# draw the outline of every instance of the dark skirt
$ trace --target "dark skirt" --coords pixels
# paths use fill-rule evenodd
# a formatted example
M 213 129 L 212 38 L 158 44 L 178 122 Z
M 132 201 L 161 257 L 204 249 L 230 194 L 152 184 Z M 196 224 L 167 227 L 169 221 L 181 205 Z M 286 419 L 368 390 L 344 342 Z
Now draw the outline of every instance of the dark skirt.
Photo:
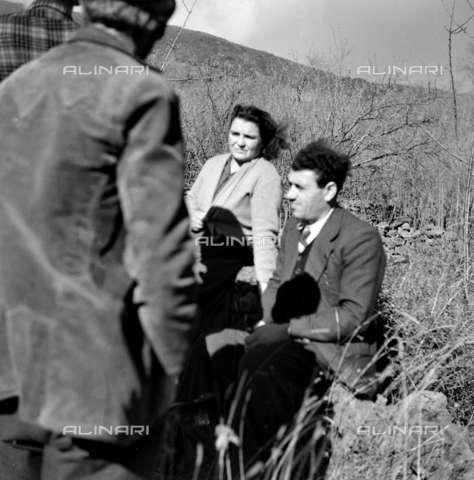
M 205 245 L 201 244 L 201 262 L 208 269 L 202 276 L 203 281 L 198 298 L 198 304 L 200 308 L 200 320 L 198 326 L 196 338 L 209 332 L 237 326 L 231 322 L 230 311 L 233 291 L 237 275 L 243 266 L 253 266 L 253 252 L 251 247 L 234 242 L 233 244 L 224 236 L 217 237 L 207 237 L 209 241 Z
M 301 406 L 308 388 L 319 400 L 305 418 L 306 431 L 311 435 L 319 423 L 326 424 L 325 415 L 330 414 L 323 398 L 330 384 L 330 375 L 318 361 L 314 353 L 306 349 L 304 344 L 286 339 L 246 349 L 244 344 L 247 333 L 231 329 L 226 329 L 199 338 L 191 349 L 177 389 L 177 408 L 181 421 L 175 430 L 179 432 L 175 446 L 176 454 L 175 461 L 186 471 L 192 472 L 196 457 L 195 453 L 198 444 L 202 444 L 204 457 L 203 463 L 206 473 L 216 466 L 217 453 L 214 445 L 216 424 L 224 422 L 239 435 L 242 442 L 241 448 L 244 462 L 249 466 L 258 460 L 266 463 L 281 425 L 290 425 L 294 416 Z M 233 473 L 239 472 L 239 450 L 232 447 L 230 451 Z M 327 437 L 323 437 L 314 448 L 323 455 L 329 445 Z M 302 431 L 300 437 L 301 445 L 309 445 L 311 439 Z M 325 464 L 320 465 L 321 472 L 325 469 Z

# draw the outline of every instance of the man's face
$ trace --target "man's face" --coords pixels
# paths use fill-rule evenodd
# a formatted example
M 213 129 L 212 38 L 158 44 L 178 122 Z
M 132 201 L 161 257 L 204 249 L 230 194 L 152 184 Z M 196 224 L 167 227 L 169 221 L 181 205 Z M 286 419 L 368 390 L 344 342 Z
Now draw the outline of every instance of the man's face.
M 330 202 L 334 199 L 337 193 L 337 188 L 334 182 L 330 182 L 322 188 L 318 186 L 316 174 L 313 170 L 298 170 L 300 171 L 291 170 L 288 177 L 290 187 L 285 196 L 291 203 L 293 210 L 293 215 L 298 219 L 309 224 L 313 223 L 322 218 L 328 213 L 331 208 Z

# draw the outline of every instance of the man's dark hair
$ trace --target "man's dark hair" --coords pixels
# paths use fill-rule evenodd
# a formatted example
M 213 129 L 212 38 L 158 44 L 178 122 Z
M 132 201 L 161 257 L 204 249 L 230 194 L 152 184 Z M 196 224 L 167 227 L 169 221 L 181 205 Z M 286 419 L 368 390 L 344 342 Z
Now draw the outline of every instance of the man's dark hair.
M 315 172 L 317 185 L 322 188 L 330 182 L 334 181 L 339 192 L 341 190 L 345 180 L 351 168 L 351 161 L 348 155 L 333 150 L 323 138 L 311 143 L 299 150 L 293 161 L 291 168 L 296 171 L 305 170 L 312 170 Z
M 269 113 L 256 107 L 247 105 L 238 105 L 234 107 L 230 117 L 230 125 L 235 118 L 238 118 L 255 123 L 259 129 L 260 134 L 262 141 L 262 147 L 261 156 L 268 160 L 275 159 L 281 149 L 288 149 L 289 147 L 286 137 L 287 124 L 283 123 L 277 124 Z

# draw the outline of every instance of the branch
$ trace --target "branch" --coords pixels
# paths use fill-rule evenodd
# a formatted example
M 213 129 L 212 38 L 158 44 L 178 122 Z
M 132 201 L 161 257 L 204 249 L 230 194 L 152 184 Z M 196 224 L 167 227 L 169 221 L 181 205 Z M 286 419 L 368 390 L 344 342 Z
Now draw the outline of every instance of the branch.
M 183 0 L 183 4 L 188 13 L 184 22 L 180 29 L 171 46 L 161 66 L 161 70 L 164 71 L 166 63 L 178 40 L 183 30 L 186 25 L 189 18 L 197 1 L 198 0 L 195 0 L 190 9 L 188 9 L 184 0 Z
M 467 165 L 468 163 L 466 160 L 460 157 L 455 154 L 442 144 L 427 130 L 421 125 L 419 125 L 431 139 L 437 143 L 442 149 L 461 162 Z
M 353 168 L 360 167 L 367 164 L 381 159 L 400 155 L 409 152 L 414 149 L 424 145 L 427 143 L 423 142 L 422 143 L 418 143 L 411 146 L 403 150 L 401 150 L 394 152 L 390 152 L 378 155 L 369 159 L 365 160 L 353 165 Z
M 450 75 L 451 85 L 453 96 L 453 103 L 454 123 L 454 127 L 457 144 L 459 142 L 458 127 L 458 117 L 457 106 L 456 91 L 454 81 L 453 71 L 452 56 L 452 35 L 460 32 L 453 30 L 454 15 L 456 0 L 453 0 L 453 4 L 451 13 L 450 18 L 450 25 L 448 33 L 448 54 Z
M 172 82 L 177 82 L 196 81 L 204 81 L 218 79 L 228 77 L 242 78 L 242 76 L 241 75 L 229 74 L 223 74 L 219 75 L 206 77 L 191 78 L 171 79 L 167 79 L 167 81 Z

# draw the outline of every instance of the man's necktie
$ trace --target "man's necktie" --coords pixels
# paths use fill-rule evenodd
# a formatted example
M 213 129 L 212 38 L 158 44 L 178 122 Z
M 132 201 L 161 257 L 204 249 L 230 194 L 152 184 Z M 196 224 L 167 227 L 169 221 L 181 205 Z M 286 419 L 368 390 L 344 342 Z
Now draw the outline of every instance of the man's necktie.
M 299 253 L 302 253 L 308 245 L 307 240 L 311 232 L 309 225 L 307 225 L 301 230 L 300 231 L 300 237 L 298 245 L 298 249 Z

